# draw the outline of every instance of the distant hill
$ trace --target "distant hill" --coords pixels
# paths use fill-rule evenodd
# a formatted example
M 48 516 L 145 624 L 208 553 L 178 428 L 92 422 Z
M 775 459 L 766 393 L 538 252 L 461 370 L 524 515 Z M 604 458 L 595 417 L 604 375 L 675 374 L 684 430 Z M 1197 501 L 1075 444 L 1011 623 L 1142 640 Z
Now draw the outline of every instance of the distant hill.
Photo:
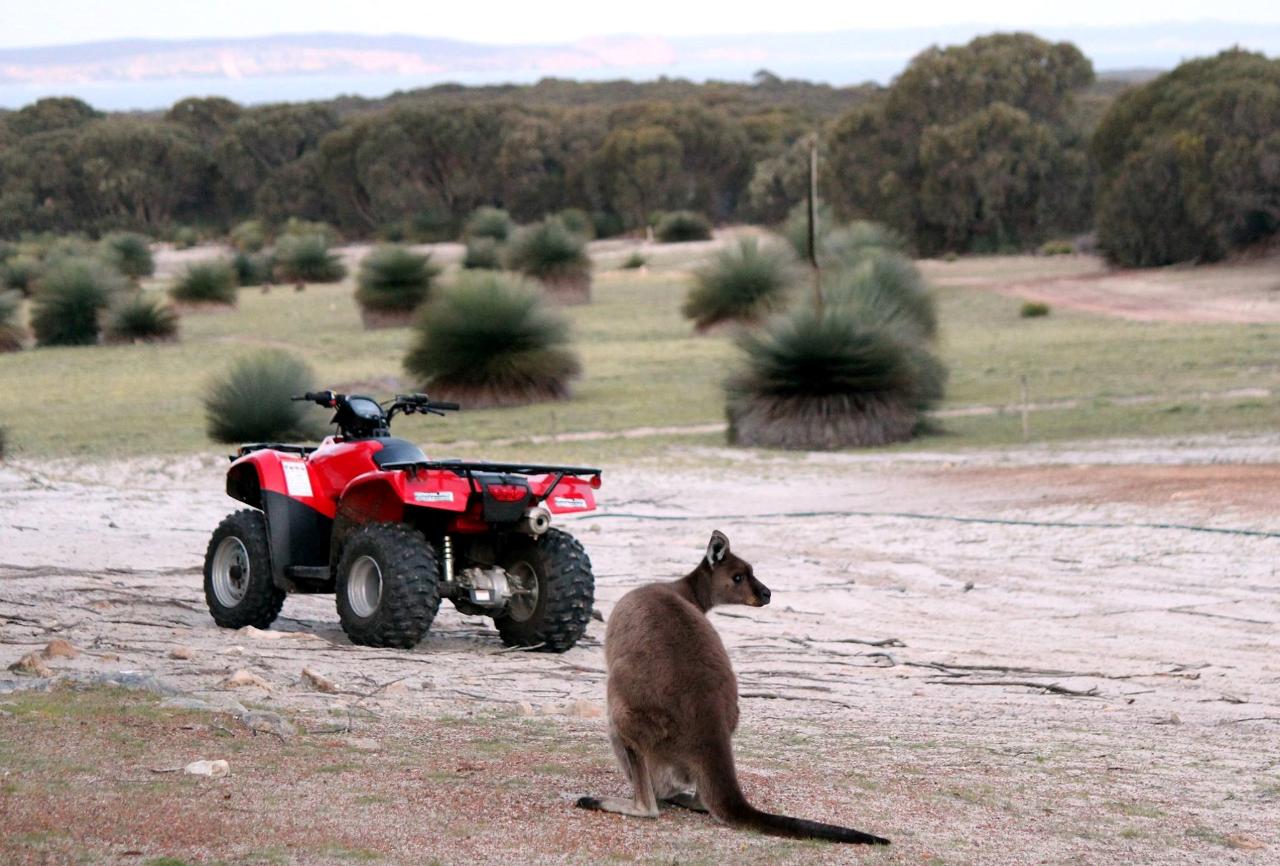
M 780 76 L 844 86 L 870 81 L 886 83 L 919 51 L 932 44 L 959 43 L 999 27 L 978 25 L 800 34 L 767 34 L 674 38 L 638 35 L 605 36 L 561 44 L 489 45 L 418 36 L 322 33 L 188 40 L 133 40 L 0 50 L 0 107 L 17 107 L 45 95 L 75 95 L 103 109 L 156 109 L 192 94 L 223 95 L 244 103 L 331 98 L 343 94 L 371 97 L 448 82 L 471 84 L 526 83 L 549 77 L 585 80 L 678 78 L 745 81 L 763 67 Z M 1100 70 L 1121 68 L 1137 74 L 1171 67 L 1187 57 L 1210 54 L 1234 44 L 1274 54 L 1280 51 L 1280 25 L 1244 25 L 1210 21 L 1107 28 L 1049 28 L 1038 32 L 1044 38 L 1075 41 Z

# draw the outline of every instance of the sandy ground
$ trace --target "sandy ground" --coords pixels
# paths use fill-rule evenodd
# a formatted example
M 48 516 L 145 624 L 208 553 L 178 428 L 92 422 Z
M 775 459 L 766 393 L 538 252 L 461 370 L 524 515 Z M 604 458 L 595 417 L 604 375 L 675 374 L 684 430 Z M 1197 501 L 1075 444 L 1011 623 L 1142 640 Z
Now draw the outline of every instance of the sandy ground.
M 1280 547 L 1280 436 L 1049 447 L 961 454 L 763 456 L 717 449 L 686 451 L 676 470 L 645 464 L 607 468 L 600 512 L 565 525 L 583 540 L 596 568 L 598 607 L 606 618 L 620 595 L 641 582 L 677 577 L 697 562 L 711 529 L 721 528 L 775 594 L 771 607 L 713 613 L 739 673 L 743 704 L 740 763 L 747 794 L 776 810 L 844 823 L 894 838 L 887 852 L 789 845 L 712 826 L 697 815 L 664 815 L 655 823 L 582 813 L 569 807 L 573 794 L 624 792 L 604 737 L 602 624 L 564 656 L 505 652 L 487 622 L 443 607 L 427 640 L 410 653 L 352 647 L 340 630 L 331 596 L 291 597 L 270 633 L 220 631 L 205 612 L 199 570 L 208 534 L 234 503 L 220 493 L 224 458 L 0 464 L 0 667 L 60 636 L 93 653 L 49 662 L 60 672 L 146 671 L 198 698 L 251 702 L 309 724 L 364 712 L 378 736 L 431 740 L 442 719 L 475 714 L 500 732 L 503 718 L 541 720 L 580 747 L 576 762 L 549 773 L 533 740 L 522 765 L 534 791 L 493 785 L 482 808 L 516 815 L 521 832 L 433 855 L 446 862 L 595 862 L 595 852 L 657 862 L 789 862 L 1151 863 L 1280 862 L 1280 612 L 1275 569 Z M 412 827 L 415 804 L 435 810 L 476 808 L 462 801 L 441 802 L 429 778 L 399 807 Z M 421 862 L 423 849 L 388 844 L 371 846 L 395 862 Z M 470 755 L 469 739 L 456 731 L 438 741 L 454 763 Z M 333 680 L 340 693 L 321 693 L 301 682 L 303 667 Z M 270 689 L 223 685 L 239 669 L 260 676 Z M 343 785 L 376 788 L 384 780 L 355 776 Z M 517 747 L 527 724 L 507 729 Z

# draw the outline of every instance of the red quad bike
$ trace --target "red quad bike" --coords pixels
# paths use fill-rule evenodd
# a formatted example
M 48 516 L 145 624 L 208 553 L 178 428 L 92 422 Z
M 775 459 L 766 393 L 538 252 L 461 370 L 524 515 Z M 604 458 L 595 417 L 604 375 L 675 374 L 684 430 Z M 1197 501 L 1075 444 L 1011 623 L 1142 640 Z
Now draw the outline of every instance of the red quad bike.
M 316 447 L 276 444 L 249 444 L 239 447 L 227 475 L 226 493 L 251 507 L 228 515 L 213 533 L 204 564 L 204 591 L 212 617 L 223 628 L 268 627 L 278 615 L 287 593 L 335 593 L 341 625 L 353 644 L 410 649 L 427 633 L 443 597 L 465 614 L 492 616 L 504 644 L 560 652 L 570 649 L 584 633 L 592 612 L 595 579 L 585 550 L 570 534 L 550 526 L 552 515 L 592 512 L 602 471 L 587 467 L 428 460 L 419 447 L 390 435 L 390 420 L 397 414 L 443 414 L 458 404 L 431 401 L 425 394 L 401 395 L 385 407 L 370 397 L 324 391 L 293 398 L 333 408 L 339 432 Z

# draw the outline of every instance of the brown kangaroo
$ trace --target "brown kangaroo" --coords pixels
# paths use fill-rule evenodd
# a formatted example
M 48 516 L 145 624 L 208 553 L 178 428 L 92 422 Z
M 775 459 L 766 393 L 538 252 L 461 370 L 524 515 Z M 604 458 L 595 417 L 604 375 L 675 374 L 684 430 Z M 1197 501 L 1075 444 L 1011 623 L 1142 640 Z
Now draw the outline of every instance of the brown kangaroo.
M 739 720 L 737 681 L 723 643 L 705 613 L 719 604 L 767 605 L 771 591 L 754 576 L 751 565 L 730 552 L 728 538 L 715 530 L 700 565 L 680 580 L 646 585 L 629 592 L 617 603 L 607 625 L 605 644 L 610 742 L 623 771 L 634 790 L 634 799 L 581 797 L 576 806 L 648 818 L 659 816 L 658 802 L 706 812 L 723 823 L 774 835 L 867 844 L 888 844 L 890 840 L 849 828 L 763 812 L 749 805 L 738 783 L 730 741 Z

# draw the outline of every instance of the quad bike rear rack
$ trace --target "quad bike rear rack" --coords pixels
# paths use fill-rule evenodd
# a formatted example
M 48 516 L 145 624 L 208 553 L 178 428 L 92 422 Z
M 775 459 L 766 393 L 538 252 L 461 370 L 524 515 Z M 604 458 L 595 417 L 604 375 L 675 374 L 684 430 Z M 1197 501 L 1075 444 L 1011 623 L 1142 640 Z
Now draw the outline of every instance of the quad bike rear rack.
M 544 501 L 566 476 L 591 476 L 593 486 L 598 484 L 603 471 L 595 467 L 587 467 L 481 461 L 442 460 L 438 461 L 414 461 L 383 463 L 382 470 L 403 470 L 415 475 L 417 471 L 436 470 L 448 471 L 466 479 L 473 492 L 481 492 L 481 487 L 475 477 L 475 473 L 513 474 L 518 475 L 555 475 L 554 480 L 534 503 Z

